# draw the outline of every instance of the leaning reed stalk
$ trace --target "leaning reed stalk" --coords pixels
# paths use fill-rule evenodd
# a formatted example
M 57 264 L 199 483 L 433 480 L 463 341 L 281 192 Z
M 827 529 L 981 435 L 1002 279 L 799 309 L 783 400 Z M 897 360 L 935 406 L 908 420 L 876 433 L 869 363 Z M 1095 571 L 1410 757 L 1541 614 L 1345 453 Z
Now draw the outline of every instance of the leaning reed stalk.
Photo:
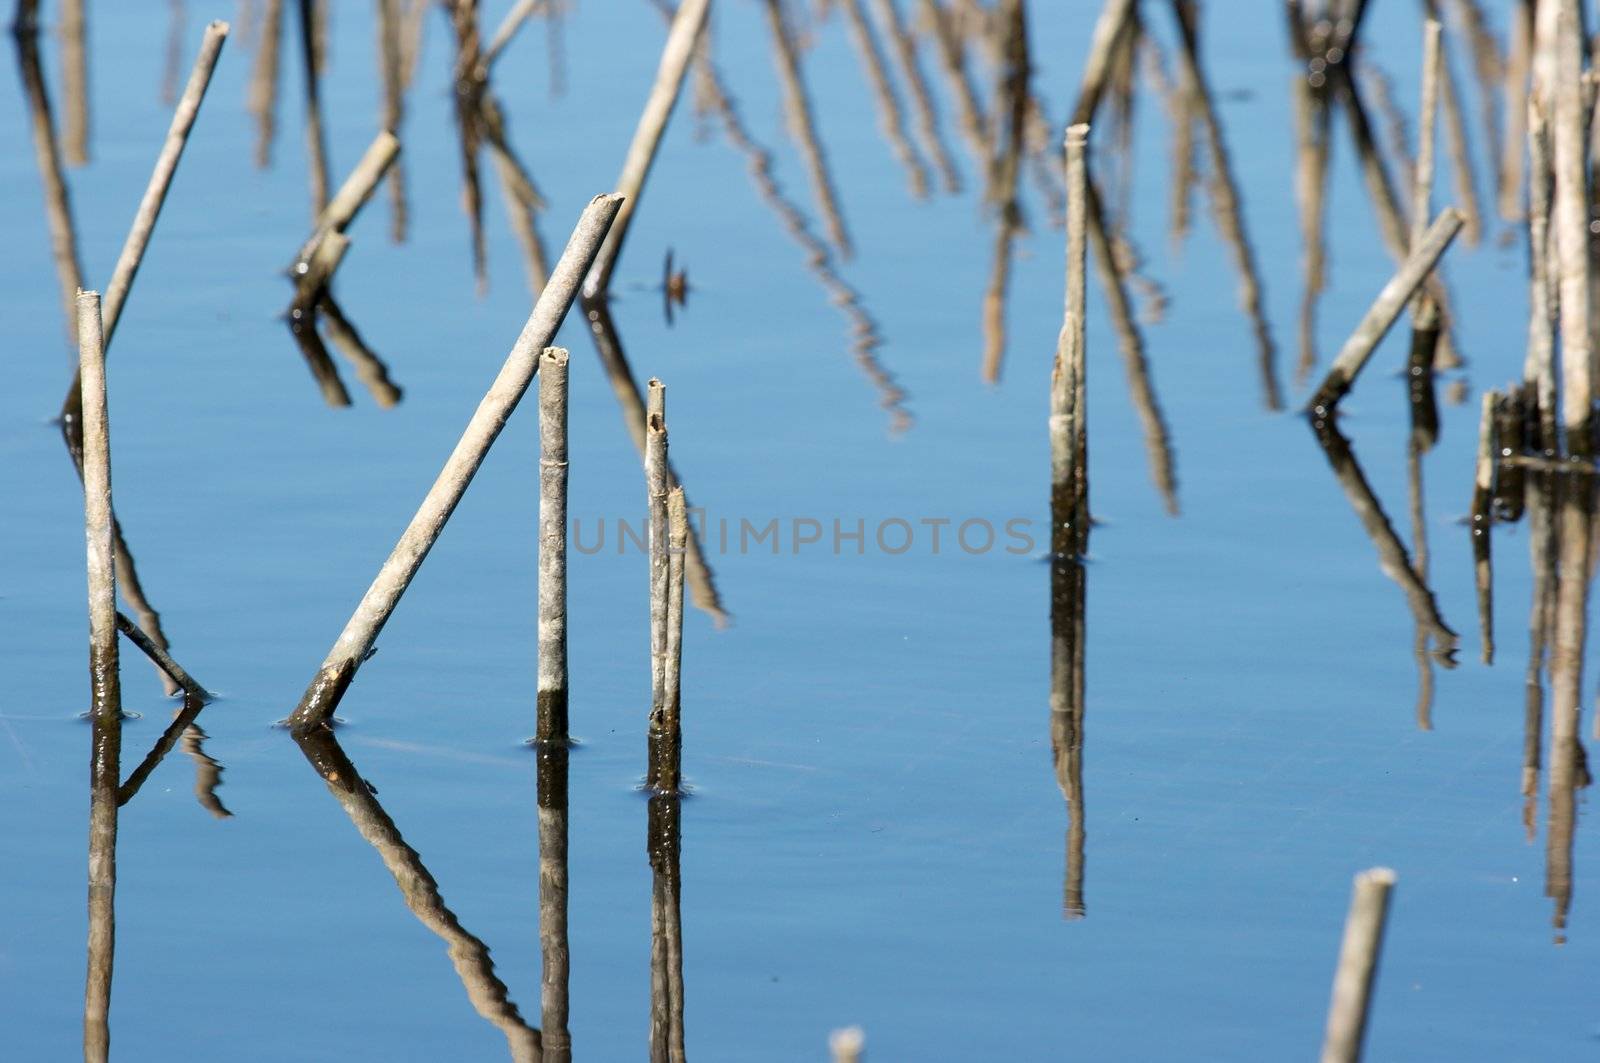
M 296 291 L 291 311 L 310 312 L 316 305 L 318 297 L 340 265 L 352 241 L 341 232 L 330 231 L 317 245 L 310 258 L 296 266 L 294 272 Z
M 622 198 L 621 209 L 584 282 L 583 293 L 586 298 L 596 298 L 606 291 L 630 223 L 694 54 L 696 42 L 706 21 L 710 0 L 684 0 L 674 18 L 662 53 L 655 80 L 642 113 L 616 185 L 616 194 Z
M 479 405 L 418 510 L 328 654 L 289 721 L 296 733 L 303 733 L 327 721 L 472 480 L 487 453 L 532 380 L 540 353 L 553 339 L 619 207 L 619 197 L 605 194 L 592 200 L 580 218 L 550 280 L 491 387 Z
M 1335 978 L 1327 1028 L 1321 1056 L 1322 1063 L 1356 1063 L 1361 1057 L 1372 991 L 1378 965 L 1390 896 L 1396 876 L 1390 868 L 1374 868 L 1356 875 Z
M 564 744 L 568 737 L 567 581 L 568 411 L 568 350 L 553 347 L 546 349 L 541 357 L 539 378 L 540 486 L 538 576 L 538 668 L 536 741 L 542 744 Z
M 1068 200 L 1065 308 L 1052 374 L 1050 428 L 1052 479 L 1052 553 L 1059 559 L 1078 554 L 1082 529 L 1078 527 L 1079 499 L 1087 496 L 1087 484 L 1080 480 L 1081 465 L 1078 443 L 1078 423 L 1087 413 L 1080 406 L 1080 383 L 1085 373 L 1085 280 L 1087 215 L 1086 160 L 1088 125 L 1076 124 L 1068 128 L 1065 140 Z
M 91 753 L 88 891 L 89 926 L 84 1017 L 85 1059 L 105 1060 L 109 1049 L 108 1019 L 114 946 L 114 905 L 116 880 L 117 794 L 120 771 L 121 714 L 108 419 L 106 398 L 105 355 L 100 296 L 95 292 L 79 292 L 77 299 L 82 436 L 90 650 L 92 749 Z
M 1431 196 L 1435 165 L 1435 129 L 1438 106 L 1441 60 L 1441 24 L 1432 17 L 1425 19 L 1422 73 L 1422 92 L 1418 149 L 1413 185 L 1410 247 L 1414 250 L 1420 246 L 1425 236 L 1428 218 L 1432 215 Z M 1424 286 L 1413 299 L 1411 309 L 1413 328 L 1419 331 L 1437 331 L 1439 318 L 1438 307 Z
M 209 701 L 211 697 L 169 653 L 125 615 L 119 612 L 115 615 L 117 627 L 156 667 L 173 684 L 188 696 L 202 702 Z
M 227 22 L 213 21 L 207 26 L 197 58 L 184 92 L 178 103 L 164 143 L 105 292 L 102 311 L 104 347 L 109 347 L 123 308 L 149 242 L 229 29 Z M 81 416 L 80 377 L 74 379 L 61 411 L 61 418 L 71 420 Z
M 1424 238 L 1380 293 L 1341 350 L 1310 404 L 1311 412 L 1318 417 L 1331 416 L 1337 404 L 1348 392 L 1375 349 L 1417 289 L 1424 284 L 1440 258 L 1463 225 L 1463 215 L 1453 207 L 1446 207 L 1424 234 Z
M 400 142 L 392 132 L 383 129 L 375 138 L 327 206 L 317 217 L 312 233 L 296 254 L 291 271 L 297 276 L 302 275 L 327 237 L 333 233 L 343 233 L 374 192 L 400 152 Z
M 1591 332 L 1590 239 L 1586 157 L 1587 127 L 1582 68 L 1584 34 L 1577 0 L 1549 0 L 1536 8 L 1539 47 L 1543 54 L 1541 89 L 1553 123 L 1554 214 L 1550 232 L 1554 245 L 1559 302 L 1562 376 L 1562 411 L 1569 452 L 1587 457 L 1595 452 L 1592 421 L 1594 354 Z
M 670 587 L 670 570 L 667 499 L 671 482 L 665 409 L 665 386 L 653 377 L 647 384 L 646 442 L 644 464 L 648 521 L 648 571 L 650 627 L 651 705 L 648 723 L 646 784 L 652 789 L 663 790 L 675 775 L 667 717 L 666 672 L 668 599 Z

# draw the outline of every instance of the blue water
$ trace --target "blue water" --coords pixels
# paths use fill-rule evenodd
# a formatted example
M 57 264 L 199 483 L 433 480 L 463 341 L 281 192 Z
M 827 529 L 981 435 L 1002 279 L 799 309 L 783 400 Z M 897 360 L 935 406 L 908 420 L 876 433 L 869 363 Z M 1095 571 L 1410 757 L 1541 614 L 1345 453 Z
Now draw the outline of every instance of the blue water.
M 1480 389 L 1519 376 L 1526 329 L 1522 242 L 1490 219 L 1482 246 L 1448 253 L 1469 400 L 1441 406 L 1442 440 L 1424 460 L 1431 584 L 1462 645 L 1457 668 L 1438 671 L 1432 731 L 1418 730 L 1412 617 L 1299 416 L 1264 411 L 1235 275 L 1198 189 L 1194 234 L 1179 248 L 1168 241 L 1168 125 L 1146 81 L 1137 100 L 1130 237 L 1171 304 L 1143 334 L 1175 450 L 1182 517 L 1164 514 L 1094 276 L 1089 325 L 1093 535 L 1088 569 L 1085 919 L 1062 919 L 1067 810 L 1054 776 L 1049 733 L 1046 391 L 1062 304 L 1062 237 L 1030 185 L 1009 296 L 1005 379 L 991 388 L 977 374 L 994 229 L 927 37 L 921 55 L 968 191 L 914 203 L 879 126 L 839 15 L 815 25 L 804 71 L 857 258 L 838 267 L 876 321 L 915 425 L 897 434 L 849 350 L 849 326 L 748 179 L 743 158 L 682 101 L 617 270 L 614 313 L 637 375 L 667 381 L 674 463 L 711 519 L 783 522 L 781 550 L 710 551 L 732 626 L 691 611 L 685 636 L 682 906 L 687 1045 L 696 1060 L 822 1059 L 830 1029 L 860 1023 L 873 1060 L 1283 1058 L 1317 1051 L 1352 873 L 1382 863 L 1399 872 L 1368 1041 L 1369 1059 L 1549 1059 L 1593 1051 L 1597 865 L 1581 803 L 1571 915 L 1558 946 L 1545 886 L 1544 811 L 1525 835 L 1520 780 L 1529 576 L 1522 525 L 1496 539 L 1497 666 L 1479 664 L 1467 512 Z M 336 295 L 406 395 L 380 410 L 346 369 L 353 408 L 324 407 L 279 317 L 289 292 L 279 272 L 309 226 L 294 13 L 288 11 L 273 165 L 257 171 L 244 99 L 255 42 L 229 41 L 115 339 L 109 366 L 116 511 L 177 658 L 220 697 L 200 717 L 232 817 L 217 820 L 195 802 L 191 761 L 172 754 L 121 816 L 112 1046 L 116 1059 L 500 1059 L 506 1040 L 474 1013 L 440 942 L 409 913 L 384 867 L 275 721 L 287 715 L 447 454 L 530 310 L 520 256 L 485 157 L 489 290 L 475 293 L 450 100 L 448 25 L 432 12 L 403 131 L 413 231 L 392 245 L 384 189 L 354 224 Z M 0 715 L 0 1007 L 10 1059 L 70 1057 L 81 1036 L 87 745 L 81 492 L 50 419 L 72 375 L 23 93 L 0 89 L 1 308 L 10 354 L 0 398 L 0 617 L 11 692 Z M 536 434 L 531 401 L 511 422 L 342 705 L 339 738 L 466 928 L 484 940 L 525 1019 L 539 1022 L 534 726 Z M 649 685 L 645 559 L 608 546 L 571 562 L 571 1033 L 585 1060 L 643 1055 L 649 1020 L 650 880 L 641 779 Z M 551 98 L 542 24 L 527 27 L 495 71 L 512 138 L 551 204 L 539 221 L 553 257 L 586 199 L 611 186 L 655 67 L 663 27 L 646 5 L 588 3 L 565 20 L 565 94 Z M 1264 283 L 1282 379 L 1291 381 L 1300 288 L 1288 50 L 1276 5 L 1207 5 L 1203 47 Z M 98 4 L 90 17 L 92 163 L 67 172 L 88 283 L 107 278 L 171 111 L 159 99 L 167 10 Z M 639 462 L 576 313 L 561 335 L 572 351 L 571 512 L 585 524 L 643 518 Z M 1324 365 L 1391 271 L 1342 123 L 1337 120 L 1328 214 L 1331 266 L 1316 333 Z M 713 13 L 718 64 L 752 135 L 775 152 L 775 176 L 821 233 L 800 157 L 787 137 L 760 6 L 728 5 Z M 1385 344 L 1345 406 L 1344 429 L 1400 537 L 1408 542 L 1403 328 Z M 338 6 L 322 99 L 335 183 L 376 132 L 380 90 L 370 9 Z M 1074 94 L 1097 4 L 1032 9 L 1033 84 L 1058 124 Z M 1374 5 L 1365 39 L 1413 117 L 1419 28 L 1405 5 Z M 1031 553 L 933 551 L 924 519 L 1027 521 L 1041 534 Z M 170 709 L 148 667 L 125 642 L 125 772 L 159 734 Z M 668 329 L 656 290 L 666 249 L 689 268 L 690 302 Z M 904 555 L 876 550 L 871 530 L 897 518 L 918 531 Z M 47 31 L 42 50 L 58 126 L 63 113 L 58 47 Z M 832 550 L 833 520 L 869 529 L 865 553 Z M 1481 126 L 1468 96 L 1480 194 L 1493 207 Z M 184 69 L 206 20 L 234 10 L 189 4 Z M 824 542 L 793 550 L 793 519 L 818 520 Z M 1146 13 L 1175 70 L 1166 10 Z M 1475 87 L 1462 36 L 1452 36 L 1457 76 Z M 975 54 L 971 71 L 987 101 L 994 69 Z

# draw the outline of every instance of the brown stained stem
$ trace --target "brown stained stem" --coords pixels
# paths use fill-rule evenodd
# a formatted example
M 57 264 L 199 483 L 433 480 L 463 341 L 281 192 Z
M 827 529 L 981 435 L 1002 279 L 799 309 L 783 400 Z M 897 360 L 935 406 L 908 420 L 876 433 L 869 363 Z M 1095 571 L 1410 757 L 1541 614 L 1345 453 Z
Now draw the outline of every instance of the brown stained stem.
M 1379 343 L 1417 290 L 1423 284 L 1463 224 L 1462 215 L 1452 207 L 1446 207 L 1427 230 L 1421 243 L 1380 292 L 1335 359 L 1326 377 L 1310 402 L 1310 410 L 1317 419 L 1331 417 L 1339 401 L 1347 394 Z
M 537 627 L 538 666 L 535 740 L 542 745 L 565 745 L 568 739 L 567 595 L 568 393 L 568 351 L 554 347 L 544 350 L 540 363 L 538 404 L 540 444 L 540 485 L 538 531 L 538 582 Z
M 44 195 L 45 218 L 50 236 L 51 251 L 60 289 L 68 341 L 76 346 L 77 294 L 84 281 L 78 250 L 69 190 L 66 181 L 47 88 L 40 63 L 37 35 L 30 33 L 16 33 L 13 39 L 18 52 L 19 68 L 28 105 L 33 146 Z
M 838 199 L 820 141 L 792 34 L 779 0 L 762 0 L 773 42 L 775 60 L 783 92 L 787 129 L 801 151 L 830 243 L 843 259 L 848 260 L 852 254 L 852 247 L 838 203 Z
M 264 169 L 270 164 L 272 148 L 276 130 L 276 113 L 279 79 L 284 0 L 266 0 L 261 29 L 261 35 L 252 69 L 248 91 L 247 108 L 254 117 L 257 125 L 257 136 L 254 162 L 257 168 Z
M 1357 1063 L 1361 1058 L 1371 999 L 1381 952 L 1390 896 L 1397 876 L 1389 868 L 1375 868 L 1356 875 L 1336 970 L 1326 1032 L 1321 1055 L 1321 1063 Z
M 652 870 L 651 1018 L 648 1055 L 652 1063 L 685 1063 L 681 906 L 681 797 L 675 792 L 651 796 L 648 808 L 647 849 Z
M 571 1063 L 572 1036 L 568 1027 L 570 1008 L 570 944 L 568 930 L 569 866 L 568 855 L 569 819 L 569 748 L 565 743 L 537 747 L 537 789 L 539 876 L 538 884 L 543 1063 Z
M 1251 244 L 1245 230 L 1241 201 L 1219 119 L 1212 105 L 1212 96 L 1199 58 L 1197 23 L 1192 5 L 1174 0 L 1173 10 L 1181 37 L 1180 57 L 1186 93 L 1192 99 L 1204 134 L 1211 166 L 1207 185 L 1218 230 L 1231 251 L 1239 277 L 1241 303 L 1251 323 L 1257 346 L 1263 401 L 1269 411 L 1284 408 L 1277 376 L 1275 347 L 1264 315 L 1262 288 Z
M 864 70 L 878 110 L 881 130 L 898 162 L 906 170 L 911 197 L 921 200 L 928 196 L 928 168 L 907 137 L 903 112 L 887 70 L 884 54 L 864 11 L 861 0 L 840 0 L 853 43 Z
M 324 724 L 373 646 L 378 635 L 429 552 L 536 371 L 539 354 L 551 342 L 619 207 L 616 196 L 597 196 L 586 208 L 550 280 L 500 371 L 417 512 L 330 651 L 289 721 L 294 732 L 303 734 Z
M 504 1034 L 512 1059 L 518 1063 L 537 1063 L 542 1051 L 540 1031 L 527 1025 L 496 972 L 487 944 L 466 930 L 446 905 L 436 882 L 416 851 L 407 845 L 397 826 L 374 797 L 375 790 L 363 779 L 328 729 L 295 736 L 302 753 L 323 780 L 361 835 L 378 853 L 397 884 L 404 902 L 419 922 L 446 943 L 448 955 L 475 1011 Z
M 109 1052 L 109 1013 L 114 946 L 114 913 L 116 878 L 117 805 L 122 717 L 117 634 L 112 495 L 101 300 L 97 292 L 80 292 L 77 297 L 83 467 L 87 560 L 91 742 L 88 893 L 89 936 L 84 1018 L 84 1058 L 105 1061 Z
M 538 229 L 537 216 L 546 204 L 526 168 L 509 144 L 504 116 L 497 101 L 486 92 L 479 98 L 478 117 L 481 140 L 488 148 L 506 206 L 506 212 L 513 232 L 522 248 L 530 293 L 535 300 L 548 280 L 549 264 L 542 237 Z
M 1152 479 L 1168 514 L 1175 516 L 1180 512 L 1171 439 L 1154 390 L 1143 340 L 1134 317 L 1124 278 L 1112 245 L 1098 191 L 1091 176 L 1085 182 L 1089 245 L 1092 250 L 1118 342 L 1131 397 L 1142 426 Z
M 895 0 L 872 0 L 872 11 L 881 31 L 887 36 L 900 77 L 907 87 L 914 116 L 914 132 L 919 145 L 938 173 L 944 190 L 952 194 L 959 192 L 961 185 L 960 177 L 946 147 L 939 126 L 938 111 L 917 55 L 916 42 L 902 20 Z
M 1541 750 L 1545 692 L 1542 680 L 1549 650 L 1552 644 L 1558 555 L 1553 508 L 1555 503 L 1556 483 L 1554 477 L 1537 473 L 1529 477 L 1529 545 L 1532 588 L 1529 622 L 1529 656 L 1525 676 L 1524 752 L 1521 794 L 1524 800 L 1524 827 L 1531 842 L 1535 833 L 1534 817 L 1542 758 Z
M 173 659 L 164 646 L 160 645 L 124 614 L 117 612 L 116 617 L 116 626 L 171 682 L 187 696 L 204 702 L 210 700 L 210 695 Z
M 1294 76 L 1293 82 L 1297 136 L 1296 193 L 1302 241 L 1304 282 L 1299 317 L 1300 352 L 1295 371 L 1296 384 L 1303 383 L 1316 364 L 1315 321 L 1317 303 L 1326 286 L 1326 252 L 1325 225 L 1329 154 L 1329 112 L 1325 94 L 1303 76 Z
M 1547 893 L 1555 902 L 1553 921 L 1558 941 L 1562 941 L 1572 893 L 1572 861 L 1577 789 L 1587 786 L 1590 780 L 1580 739 L 1584 648 L 1586 636 L 1591 541 L 1595 491 L 1586 479 L 1559 484 L 1555 514 L 1556 582 L 1549 663 L 1551 701 L 1548 767 Z
M 583 295 L 586 300 L 596 300 L 606 294 L 631 221 L 682 87 L 707 17 L 710 0 L 683 0 L 673 18 L 655 77 L 616 184 L 616 192 L 622 199 L 621 211 L 583 285 Z
M 228 24 L 215 20 L 207 26 L 195 64 L 184 92 L 178 103 L 164 143 L 105 292 L 103 315 L 104 345 L 109 348 L 128 295 L 141 263 L 228 32 Z M 75 378 L 61 409 L 62 421 L 75 421 L 80 413 L 79 379 Z

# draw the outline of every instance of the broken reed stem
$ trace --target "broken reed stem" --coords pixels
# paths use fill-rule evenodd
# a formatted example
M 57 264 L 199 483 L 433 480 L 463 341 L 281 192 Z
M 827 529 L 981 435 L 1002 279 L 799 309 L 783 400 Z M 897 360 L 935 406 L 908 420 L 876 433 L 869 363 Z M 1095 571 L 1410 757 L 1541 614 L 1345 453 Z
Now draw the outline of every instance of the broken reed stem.
M 621 209 L 583 284 L 584 298 L 595 299 L 606 291 L 630 223 L 694 54 L 696 42 L 706 21 L 710 0 L 683 0 L 672 23 L 663 50 L 654 83 L 646 102 L 616 185 L 616 193 L 622 200 Z
M 130 619 L 119 611 L 116 615 L 116 626 L 175 685 L 188 696 L 204 702 L 211 700 L 211 695 L 192 678 L 170 655 L 167 651 L 153 640 Z
M 1495 483 L 1495 457 L 1498 450 L 1495 417 L 1499 394 L 1490 389 L 1483 396 L 1473 493 L 1469 519 L 1473 545 L 1475 584 L 1480 625 L 1482 661 L 1486 664 L 1492 663 L 1493 653 L 1491 540 L 1493 518 L 1492 505 Z
M 1129 32 L 1135 8 L 1134 0 L 1106 0 L 1095 26 L 1077 100 L 1069 120 L 1070 126 L 1091 122 L 1105 88 L 1112 65 L 1112 59 L 1125 32 Z
M 1554 218 L 1549 230 L 1554 245 L 1559 295 L 1562 380 L 1562 410 L 1569 452 L 1582 456 L 1594 454 L 1592 414 L 1593 344 L 1590 328 L 1590 223 L 1586 169 L 1587 127 L 1582 73 L 1584 33 L 1577 0 L 1549 0 L 1536 8 L 1539 48 L 1544 54 L 1540 88 L 1553 125 Z
M 1413 294 L 1427 279 L 1437 262 L 1461 228 L 1464 221 L 1462 214 L 1453 207 L 1446 207 L 1425 233 L 1421 242 L 1381 291 L 1332 364 L 1327 375 L 1310 403 L 1311 411 L 1317 418 L 1331 416 L 1337 404 L 1349 391 L 1378 344 L 1393 324 Z
M 1321 1056 L 1322 1063 L 1355 1063 L 1360 1059 L 1370 1003 L 1382 942 L 1390 896 L 1396 876 L 1390 868 L 1374 868 L 1356 875 L 1335 978 L 1327 1028 Z
M 1431 16 L 1424 21 L 1422 88 L 1418 149 L 1413 186 L 1410 247 L 1413 251 L 1421 246 L 1426 232 L 1427 220 L 1432 214 L 1431 195 L 1435 166 L 1435 129 L 1438 105 L 1441 59 L 1441 24 Z M 1439 315 L 1437 305 L 1424 287 L 1413 299 L 1411 308 L 1413 328 L 1419 331 L 1437 331 Z
M 114 948 L 114 903 L 116 879 L 117 793 L 120 773 L 121 703 L 118 652 L 109 433 L 106 396 L 105 357 L 100 294 L 80 291 L 76 300 L 80 387 L 89 623 L 92 737 L 91 741 L 88 885 L 88 938 L 84 1022 L 85 1059 L 105 1060 L 109 1050 L 108 1018 Z
M 229 29 L 227 22 L 213 21 L 207 26 L 195 64 L 184 92 L 178 103 L 164 143 L 107 287 L 103 303 L 103 346 L 109 348 L 123 308 L 149 242 Z M 61 417 L 65 420 L 74 420 L 81 416 L 80 376 L 75 378 L 62 406 Z
M 648 516 L 648 567 L 650 624 L 651 706 L 648 721 L 646 787 L 669 793 L 676 790 L 677 769 L 667 704 L 668 621 L 671 574 L 668 525 L 668 497 L 671 480 L 668 453 L 668 434 L 665 412 L 665 386 L 653 377 L 647 384 L 646 440 L 644 465 Z
M 551 278 L 502 367 L 419 508 L 323 662 L 289 721 L 293 730 L 301 735 L 327 720 L 432 547 L 537 370 L 539 355 L 554 337 L 619 207 L 619 197 L 612 195 L 595 196 L 581 216 Z
M 552 347 L 544 350 L 540 361 L 539 390 L 540 476 L 537 625 L 538 657 L 536 742 L 543 744 L 565 744 L 568 739 L 567 584 L 568 402 L 568 350 Z
M 1077 123 L 1067 130 L 1065 144 L 1068 200 L 1065 309 L 1052 373 L 1050 427 L 1052 478 L 1052 554 L 1058 559 L 1076 556 L 1081 551 L 1082 531 L 1079 520 L 1087 505 L 1086 461 L 1079 444 L 1081 422 L 1086 422 L 1086 411 L 1083 407 L 1086 340 L 1085 336 L 1087 196 L 1086 152 L 1089 126 Z
M 291 267 L 291 273 L 298 277 L 303 276 L 327 238 L 334 233 L 342 234 L 373 193 L 399 154 L 400 142 L 393 132 L 382 130 L 375 138 L 334 196 L 317 218 L 310 236 L 300 248 Z

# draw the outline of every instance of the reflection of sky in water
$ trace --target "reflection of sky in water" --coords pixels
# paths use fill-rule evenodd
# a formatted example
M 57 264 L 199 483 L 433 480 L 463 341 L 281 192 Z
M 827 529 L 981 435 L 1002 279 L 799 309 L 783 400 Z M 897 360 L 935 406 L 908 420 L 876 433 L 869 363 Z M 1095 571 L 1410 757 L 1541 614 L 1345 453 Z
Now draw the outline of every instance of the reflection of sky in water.
M 1069 1044 L 1091 1058 L 1283 1056 L 1315 1050 L 1353 870 L 1386 862 L 1400 872 L 1369 1043 L 1374 1057 L 1549 1058 L 1591 1032 L 1577 971 L 1593 969 L 1593 859 L 1580 821 L 1569 944 L 1552 949 L 1542 839 L 1524 840 L 1519 782 L 1528 582 L 1521 526 L 1499 537 L 1498 667 L 1478 665 L 1466 511 L 1478 404 L 1443 405 L 1440 446 L 1424 459 L 1431 574 L 1442 616 L 1464 638 L 1459 668 L 1438 671 L 1432 733 L 1416 730 L 1412 616 L 1301 422 L 1262 411 L 1254 340 L 1202 192 L 1188 244 L 1169 247 L 1166 115 L 1150 94 L 1138 98 L 1131 239 L 1171 302 L 1144 342 L 1175 450 L 1182 519 L 1165 517 L 1094 275 L 1089 332 L 1095 535 L 1088 575 L 1085 920 L 1060 920 L 1066 817 L 1048 745 L 1047 567 L 1000 551 L 712 556 L 734 625 L 721 635 L 691 612 L 685 658 L 686 770 L 698 793 L 684 808 L 683 907 L 688 1042 L 699 1058 L 820 1056 L 828 1028 L 860 1021 L 878 1058 L 1047 1057 Z M 447 83 L 446 24 L 432 16 L 404 128 L 413 231 L 404 247 L 387 242 L 386 192 L 358 219 L 337 285 L 340 305 L 406 393 L 381 411 L 346 369 L 354 408 L 326 410 L 277 316 L 288 296 L 280 271 L 308 222 L 298 60 L 286 37 L 274 168 L 257 172 L 244 98 L 254 46 L 231 40 L 120 328 L 109 367 L 118 513 L 179 660 L 223 696 L 202 717 L 232 820 L 196 808 L 188 760 L 165 763 L 123 815 L 113 1036 L 118 1055 L 492 1057 L 503 1049 L 376 860 L 271 722 L 286 714 L 439 465 L 527 314 L 526 280 L 497 185 L 486 180 L 489 293 L 475 299 Z M 915 202 L 879 128 L 849 35 L 838 21 L 819 26 L 803 61 L 815 117 L 857 257 L 835 267 L 871 315 L 916 425 L 897 439 L 850 348 L 851 329 L 710 119 L 683 108 L 659 158 L 617 275 L 614 314 L 637 374 L 670 382 L 673 457 L 696 503 L 735 519 L 1044 518 L 1046 382 L 1060 320 L 1062 243 L 1028 177 L 1010 287 L 1004 384 L 980 386 L 981 310 L 995 238 L 930 40 L 921 55 L 967 195 Z M 538 1013 L 533 761 L 515 743 L 532 729 L 534 429 L 527 409 L 512 422 L 344 703 L 342 740 L 528 1017 Z M 9 382 L 0 399 L 0 557 L 13 695 L 4 711 L 0 987 L 30 1021 L 7 1024 L 18 1058 L 57 1058 L 77 1039 L 82 971 L 83 708 L 81 499 L 48 417 L 70 372 L 22 97 L 0 95 L 14 150 L 0 157 Z M 607 552 L 572 563 L 572 952 L 572 1031 L 580 1054 L 621 1059 L 643 1046 L 648 1022 L 649 876 L 638 795 L 648 677 L 643 563 Z M 540 226 L 554 253 L 581 204 L 611 182 L 654 68 L 661 26 L 643 7 L 587 5 L 565 25 L 567 96 L 551 102 L 539 25 L 511 46 L 495 77 L 513 141 L 550 202 Z M 1286 383 L 1292 379 L 1301 251 L 1293 191 L 1291 67 L 1276 10 L 1236 19 L 1213 4 L 1201 32 Z M 86 275 L 103 285 L 169 114 L 159 100 L 165 17 L 102 5 L 91 21 L 92 166 L 67 171 Z M 572 515 L 591 520 L 643 514 L 637 459 L 578 322 L 572 321 Z M 1517 374 L 1525 329 L 1520 250 L 1498 248 L 1497 222 L 1446 260 L 1475 384 Z M 1328 218 L 1330 274 L 1316 334 L 1326 360 L 1392 269 L 1337 121 Z M 761 11 L 735 4 L 715 13 L 719 66 L 750 136 L 774 152 L 773 177 L 826 238 L 785 124 Z M 1401 540 L 1408 541 L 1403 340 L 1392 339 L 1346 404 L 1343 428 Z M 338 9 L 322 98 L 335 182 L 370 140 L 381 101 L 369 15 Z M 1080 3 L 1031 11 L 1034 83 L 1057 122 L 1072 98 L 1093 15 Z M 1410 13 L 1375 4 L 1366 33 L 1409 114 L 1418 31 Z M 153 741 L 165 717 L 149 669 L 130 655 L 125 767 Z M 668 332 L 655 286 L 669 245 L 695 290 Z M 59 124 L 59 50 L 46 35 L 43 56 Z M 979 54 L 970 68 L 987 101 L 994 68 Z M 209 13 L 191 6 L 185 56 Z

